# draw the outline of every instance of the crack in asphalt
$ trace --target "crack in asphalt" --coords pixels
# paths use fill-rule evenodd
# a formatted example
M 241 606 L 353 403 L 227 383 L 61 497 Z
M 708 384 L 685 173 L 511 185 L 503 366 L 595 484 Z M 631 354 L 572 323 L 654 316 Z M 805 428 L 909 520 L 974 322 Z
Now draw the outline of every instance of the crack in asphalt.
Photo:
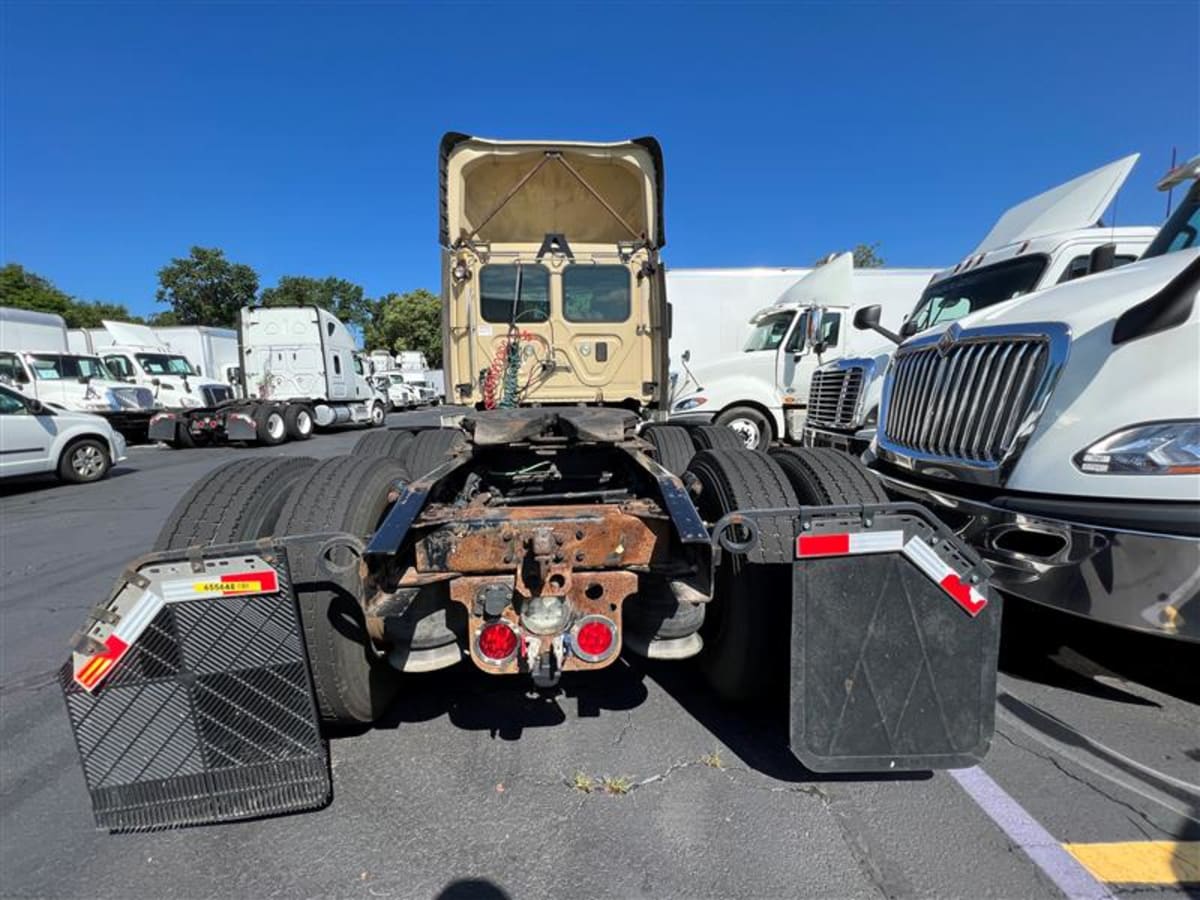
M 1175 837 L 1171 832 L 1152 821 L 1147 814 L 1130 803 L 1115 796 L 1104 790 L 1084 776 L 1079 775 L 1067 769 L 1052 755 L 1040 752 L 1020 742 L 998 728 L 995 733 L 1014 747 L 1023 751 L 1044 762 L 1048 763 L 1059 772 L 1070 780 L 1083 785 L 1110 802 L 1135 815 L 1160 834 L 1167 837 Z M 1138 830 L 1144 837 L 1151 838 L 1151 834 L 1134 823 Z

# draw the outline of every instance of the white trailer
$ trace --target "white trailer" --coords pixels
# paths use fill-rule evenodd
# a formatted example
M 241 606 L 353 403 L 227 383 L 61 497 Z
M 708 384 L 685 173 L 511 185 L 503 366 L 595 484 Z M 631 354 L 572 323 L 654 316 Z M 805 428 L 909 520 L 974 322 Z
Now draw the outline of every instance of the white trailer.
M 377 426 L 384 424 L 387 399 L 372 386 L 351 332 L 330 312 L 314 306 L 299 307 L 242 308 L 239 318 L 242 399 L 230 401 L 217 407 L 162 412 L 152 419 L 150 436 L 178 447 L 216 440 L 250 441 L 270 445 L 311 438 L 314 428 L 353 423 Z
M 770 304 L 754 312 L 739 329 L 743 336 L 737 349 L 703 363 L 689 363 L 686 378 L 677 382 L 669 419 L 683 425 L 717 424 L 731 426 L 751 449 L 762 448 L 774 439 L 799 441 L 810 374 L 827 359 L 861 351 L 875 340 L 847 327 L 857 308 L 877 304 L 896 328 L 936 271 L 932 269 L 854 269 L 850 253 L 843 253 L 792 284 Z M 735 331 L 725 322 L 713 324 L 724 331 Z
M 149 421 L 157 406 L 153 392 L 143 387 L 129 385 L 117 380 L 97 355 L 70 351 L 68 330 L 62 317 L 58 315 L 0 306 L 0 380 L 26 396 L 51 406 L 105 416 L 113 427 L 132 440 L 145 440 Z
M 977 247 L 960 263 L 936 274 L 899 330 L 865 308 L 854 328 L 885 332 L 886 340 L 823 366 L 812 378 L 803 440 L 807 446 L 831 446 L 860 455 L 868 446 L 876 428 L 884 377 L 896 342 L 977 311 L 1103 269 L 1128 264 L 1139 257 L 1156 234 L 1154 227 L 1105 227 L 1097 225 L 1139 157 L 1135 153 L 1025 200 L 1005 212 Z
M 1020 598 L 1121 627 L 1200 643 L 1200 330 L 1200 156 L 1164 177 L 1161 189 L 1192 182 L 1188 194 L 1139 261 L 988 308 L 909 339 L 897 349 L 884 383 L 879 430 L 868 454 L 892 495 L 921 501 L 975 547 L 995 572 L 996 586 Z

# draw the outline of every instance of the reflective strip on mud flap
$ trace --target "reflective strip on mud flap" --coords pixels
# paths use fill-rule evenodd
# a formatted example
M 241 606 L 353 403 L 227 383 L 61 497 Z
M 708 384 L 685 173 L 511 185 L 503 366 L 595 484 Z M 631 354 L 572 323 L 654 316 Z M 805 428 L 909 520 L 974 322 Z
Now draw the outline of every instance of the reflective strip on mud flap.
M 166 603 L 160 595 L 146 589 L 139 599 L 115 627 L 104 641 L 105 650 L 85 660 L 74 672 L 74 681 L 91 693 L 126 653 Z
M 904 533 L 898 529 L 889 531 L 803 535 L 797 538 L 796 553 L 798 558 L 851 555 L 902 551 L 904 546 Z
M 988 603 L 987 598 L 968 583 L 963 581 L 950 565 L 943 561 L 929 545 L 919 537 L 913 537 L 904 546 L 904 554 L 947 593 L 961 607 L 972 617 L 977 616 Z
M 263 571 L 224 574 L 216 578 L 184 579 L 171 580 L 163 583 L 162 588 L 165 601 L 174 602 L 216 595 L 226 597 L 272 593 L 279 590 L 277 575 L 272 569 Z
M 977 616 L 988 603 L 986 596 L 961 578 L 955 570 L 938 555 L 935 550 L 918 536 L 904 541 L 904 532 L 900 530 L 871 532 L 800 535 L 796 542 L 796 556 L 803 559 L 896 552 L 901 552 L 972 617 Z

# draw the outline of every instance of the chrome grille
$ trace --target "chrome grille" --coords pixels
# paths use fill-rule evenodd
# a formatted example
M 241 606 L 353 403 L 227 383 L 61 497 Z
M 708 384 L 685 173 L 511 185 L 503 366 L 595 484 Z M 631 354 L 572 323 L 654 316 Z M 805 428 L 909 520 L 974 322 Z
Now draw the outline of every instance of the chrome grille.
M 807 421 L 814 425 L 836 428 L 850 428 L 856 425 L 857 403 L 863 387 L 865 369 L 859 365 L 845 368 L 833 368 L 817 370 L 812 375 L 808 402 Z
M 889 378 L 883 438 L 893 450 L 912 451 L 924 456 L 978 464 L 1000 465 L 1012 450 L 1034 405 L 1051 362 L 1050 340 L 1037 337 L 997 337 L 925 344 L 898 354 Z

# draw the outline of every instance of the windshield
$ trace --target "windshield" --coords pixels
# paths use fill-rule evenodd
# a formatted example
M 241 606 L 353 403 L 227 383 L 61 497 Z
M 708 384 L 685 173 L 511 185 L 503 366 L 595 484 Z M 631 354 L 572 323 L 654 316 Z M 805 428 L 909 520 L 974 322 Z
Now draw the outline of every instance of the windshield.
M 1036 287 L 1048 264 L 1048 258 L 1041 254 L 999 263 L 945 279 L 929 286 L 923 294 L 910 320 L 912 333 L 918 333 L 940 323 L 954 321 L 972 312 L 1028 293 Z
M 177 355 L 157 354 L 137 354 L 136 359 L 148 375 L 175 375 L 186 376 L 196 374 L 191 365 L 185 357 Z
M 1200 181 L 1196 181 L 1192 186 L 1184 200 L 1160 230 L 1145 252 L 1143 258 L 1149 258 L 1197 246 L 1200 242 Z
M 92 378 L 104 380 L 115 380 L 98 357 L 38 354 L 29 356 L 28 360 L 36 378 L 40 380 L 61 380 L 71 378 Z
M 749 352 L 765 350 L 776 350 L 784 338 L 795 315 L 794 311 L 789 310 L 764 316 L 755 324 L 743 348 L 743 352 Z

